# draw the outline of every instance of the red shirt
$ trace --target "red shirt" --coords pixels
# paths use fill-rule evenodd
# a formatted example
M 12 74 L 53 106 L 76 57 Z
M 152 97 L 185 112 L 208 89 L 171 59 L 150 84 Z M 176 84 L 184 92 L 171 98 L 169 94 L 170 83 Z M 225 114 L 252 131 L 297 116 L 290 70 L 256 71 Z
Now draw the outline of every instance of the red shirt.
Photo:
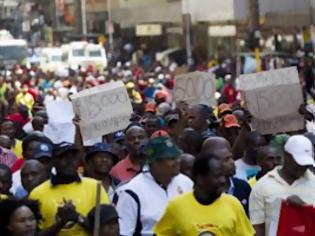
M 226 99 L 228 104 L 229 103 L 235 103 L 237 100 L 237 90 L 231 85 L 226 85 L 223 90 L 223 95 Z
M 122 182 L 127 182 L 133 178 L 141 169 L 141 168 L 139 165 L 132 163 L 128 155 L 126 158 L 122 160 L 113 167 L 110 173 L 112 177 Z

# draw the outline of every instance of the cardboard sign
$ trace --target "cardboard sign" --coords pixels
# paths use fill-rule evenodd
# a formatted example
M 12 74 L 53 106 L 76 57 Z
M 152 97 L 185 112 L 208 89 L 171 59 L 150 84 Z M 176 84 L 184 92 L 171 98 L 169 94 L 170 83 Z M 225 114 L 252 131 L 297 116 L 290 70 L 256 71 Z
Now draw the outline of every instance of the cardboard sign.
M 240 85 L 243 97 L 244 100 L 248 109 L 253 116 L 252 124 L 253 128 L 264 134 L 273 134 L 281 132 L 286 132 L 299 130 L 304 128 L 304 119 L 298 112 L 300 106 L 303 102 L 302 90 L 299 81 L 298 73 L 296 67 L 292 67 L 253 74 L 241 75 L 240 80 Z
M 215 75 L 211 73 L 203 72 L 194 72 L 185 74 L 176 76 L 175 81 L 174 98 L 176 102 L 184 101 L 191 105 L 202 104 L 210 106 L 216 106 L 216 102 L 215 95 L 216 90 Z
M 100 136 L 115 132 L 116 131 L 124 129 L 129 125 L 129 121 L 133 110 L 127 91 L 123 83 L 121 81 L 117 82 L 113 82 L 99 86 L 86 90 L 74 95 L 71 97 L 74 111 L 80 116 L 80 127 L 81 133 L 84 139 L 89 139 L 96 138 Z

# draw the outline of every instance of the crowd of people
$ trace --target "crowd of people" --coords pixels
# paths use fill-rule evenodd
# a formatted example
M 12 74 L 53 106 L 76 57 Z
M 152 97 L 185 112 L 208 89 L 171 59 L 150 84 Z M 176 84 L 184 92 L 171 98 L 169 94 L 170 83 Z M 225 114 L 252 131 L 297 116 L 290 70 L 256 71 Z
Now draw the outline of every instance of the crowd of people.
M 231 59 L 197 67 L 197 69 L 216 73 L 218 107 L 212 107 L 202 104 L 188 104 L 184 101 L 175 103 L 173 98 L 176 70 L 173 65 L 167 68 L 157 64 L 146 70 L 139 64 L 118 63 L 102 73 L 91 67 L 70 71 L 68 78 L 59 78 L 51 72 L 44 73 L 38 68 L 29 69 L 17 66 L 11 70 L 5 70 L 0 78 L 1 121 L 0 126 L 0 236 L 58 236 L 77 235 L 121 236 L 143 235 L 170 236 L 174 235 L 189 236 L 197 235 L 236 236 L 269 235 L 274 200 L 281 199 L 294 206 L 315 205 L 314 147 L 315 134 L 301 130 L 297 132 L 265 135 L 251 128 L 251 116 L 245 107 L 238 90 L 238 84 Z M 102 137 L 102 141 L 88 146 L 83 145 L 79 125 L 80 117 L 74 117 L 73 122 L 76 126 L 75 143 L 64 142 L 55 143 L 43 132 L 50 120 L 45 107 L 52 101 L 69 101 L 72 94 L 112 81 L 124 81 L 134 111 L 127 128 Z M 301 83 L 307 97 L 313 97 L 314 75 L 302 58 L 299 67 Z M 308 121 L 315 120 L 315 110 L 313 105 L 301 104 L 300 111 Z

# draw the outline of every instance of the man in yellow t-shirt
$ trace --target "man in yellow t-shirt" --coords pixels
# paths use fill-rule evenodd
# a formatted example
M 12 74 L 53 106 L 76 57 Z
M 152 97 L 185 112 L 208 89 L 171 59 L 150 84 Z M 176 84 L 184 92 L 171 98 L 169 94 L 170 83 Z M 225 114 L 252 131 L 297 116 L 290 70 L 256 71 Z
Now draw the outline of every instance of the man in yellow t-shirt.
M 88 213 L 96 205 L 97 183 L 95 180 L 88 178 L 82 178 L 78 176 L 77 169 L 79 160 L 78 155 L 78 149 L 72 144 L 66 143 L 64 142 L 57 145 L 54 151 L 53 164 L 56 170 L 56 175 L 54 175 L 47 181 L 40 185 L 31 192 L 30 199 L 37 200 L 40 202 L 41 210 L 44 220 L 40 226 L 42 232 L 50 235 L 67 236 L 85 236 L 89 235 L 87 230 L 86 219 Z M 101 203 L 108 204 L 109 202 L 108 197 L 104 189 L 101 187 Z
M 203 152 L 195 161 L 193 169 L 193 176 L 195 180 L 195 186 L 194 191 L 180 196 L 170 201 L 164 214 L 154 228 L 155 235 L 160 236 L 190 236 L 194 235 L 199 236 L 254 236 L 255 232 L 240 202 L 234 197 L 229 195 L 223 194 L 226 179 L 222 167 L 222 161 L 215 156 Z

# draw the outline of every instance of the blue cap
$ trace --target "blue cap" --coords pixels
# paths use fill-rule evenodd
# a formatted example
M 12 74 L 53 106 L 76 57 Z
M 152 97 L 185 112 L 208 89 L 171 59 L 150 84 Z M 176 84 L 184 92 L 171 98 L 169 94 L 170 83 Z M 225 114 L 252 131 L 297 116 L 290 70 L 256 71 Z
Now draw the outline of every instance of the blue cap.
M 44 143 L 39 144 L 34 150 L 32 155 L 34 157 L 32 158 L 39 159 L 45 157 L 52 158 L 53 154 L 53 149 L 52 145 Z
M 125 138 L 125 133 L 123 131 L 119 131 L 115 133 L 114 136 L 114 142 L 116 142 L 123 141 Z
M 113 152 L 112 146 L 108 144 L 104 143 L 96 143 L 96 144 L 89 148 L 89 149 L 86 156 L 85 155 L 85 160 L 88 161 L 94 154 L 99 153 L 104 153 L 109 154 L 112 158 L 114 163 L 116 163 L 118 159 L 116 155 Z

